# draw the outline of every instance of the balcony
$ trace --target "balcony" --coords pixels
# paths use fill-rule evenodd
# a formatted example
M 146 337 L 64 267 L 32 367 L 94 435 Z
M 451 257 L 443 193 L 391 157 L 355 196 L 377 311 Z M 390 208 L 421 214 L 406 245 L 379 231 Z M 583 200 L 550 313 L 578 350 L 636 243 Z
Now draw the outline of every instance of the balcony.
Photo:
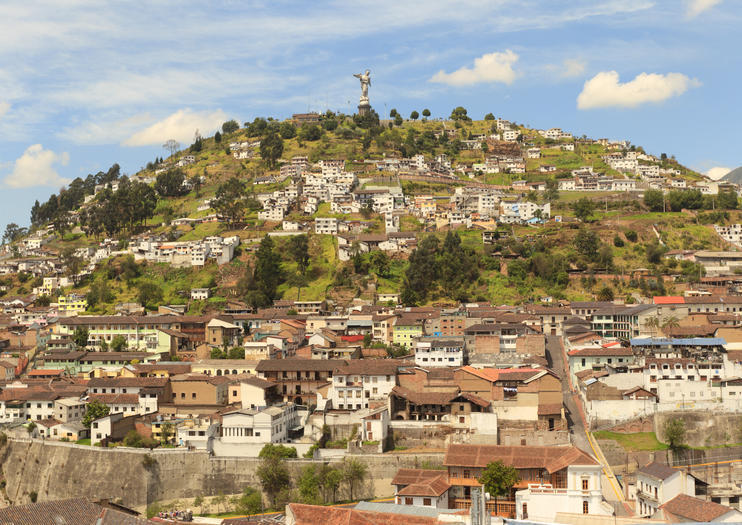
M 637 491 L 637 497 L 647 500 L 652 502 L 659 503 L 659 500 L 657 496 L 656 497 L 652 491 L 645 490 L 639 489 Z
M 516 505 L 514 501 L 500 500 L 496 502 L 494 500 L 486 501 L 486 509 L 497 516 L 507 518 L 516 518 Z M 471 499 L 455 498 L 450 500 L 449 501 L 449 507 L 458 510 L 468 510 L 471 506 Z

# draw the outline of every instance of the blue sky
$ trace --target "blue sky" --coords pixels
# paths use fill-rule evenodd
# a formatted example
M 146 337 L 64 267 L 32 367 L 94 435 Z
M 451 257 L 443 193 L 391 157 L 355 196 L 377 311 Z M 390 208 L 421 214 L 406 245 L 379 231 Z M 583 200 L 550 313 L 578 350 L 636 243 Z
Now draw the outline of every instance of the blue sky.
M 244 122 L 258 116 L 288 117 L 295 112 L 329 109 L 350 112 L 356 106 L 360 87 L 352 74 L 369 68 L 372 76 L 371 103 L 381 115 L 396 107 L 402 115 L 428 107 L 434 116 L 447 116 L 453 107 L 463 105 L 475 119 L 489 113 L 537 128 L 560 127 L 575 134 L 629 140 L 656 154 L 665 152 L 697 170 L 719 173 L 742 164 L 739 89 L 742 73 L 742 2 L 729 0 L 462 0 L 320 2 L 192 1 L 105 2 L 94 0 L 4 0 L 0 9 L 0 228 L 10 221 L 26 225 L 34 199 L 43 200 L 73 178 L 104 170 L 117 161 L 125 173 L 134 173 L 148 161 L 164 153 L 161 144 L 170 137 L 190 144 L 196 129 L 208 136 L 229 117 Z

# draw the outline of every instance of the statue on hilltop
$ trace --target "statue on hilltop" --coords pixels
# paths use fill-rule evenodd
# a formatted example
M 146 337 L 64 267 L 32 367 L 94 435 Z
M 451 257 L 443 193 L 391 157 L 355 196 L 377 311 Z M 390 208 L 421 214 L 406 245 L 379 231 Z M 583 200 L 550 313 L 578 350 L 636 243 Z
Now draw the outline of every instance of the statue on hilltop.
M 358 108 L 359 112 L 359 115 L 364 115 L 370 112 L 370 104 L 368 94 L 368 88 L 371 83 L 370 76 L 370 72 L 368 69 L 363 73 L 362 73 L 352 75 L 360 80 L 362 93 L 360 99 Z

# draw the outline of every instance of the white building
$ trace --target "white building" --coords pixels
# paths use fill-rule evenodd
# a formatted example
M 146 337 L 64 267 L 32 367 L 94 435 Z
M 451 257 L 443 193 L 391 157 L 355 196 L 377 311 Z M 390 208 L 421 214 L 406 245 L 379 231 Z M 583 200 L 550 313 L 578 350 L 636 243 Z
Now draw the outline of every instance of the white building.
M 338 219 L 329 217 L 317 217 L 315 220 L 315 233 L 320 234 L 324 234 L 337 235 L 338 231 Z
M 222 443 L 239 444 L 245 444 L 280 443 L 287 442 L 289 438 L 289 431 L 297 426 L 299 419 L 293 403 L 284 403 L 284 404 L 256 409 L 243 409 L 222 415 L 221 435 L 219 439 Z
M 332 382 L 327 396 L 332 402 L 333 408 L 354 410 L 367 408 L 370 400 L 387 400 L 396 383 L 398 364 L 396 360 L 351 360 L 336 368 L 333 374 Z
M 415 364 L 423 368 L 430 367 L 461 367 L 465 365 L 464 352 L 464 346 L 462 341 L 439 339 L 427 341 L 425 340 L 415 342 L 414 351 Z
M 210 288 L 192 288 L 190 294 L 191 300 L 207 300 L 210 296 Z
M 566 470 L 566 488 L 554 488 L 551 483 L 529 483 L 527 489 L 516 491 L 516 519 L 549 522 L 555 522 L 558 513 L 609 516 L 613 515 L 613 508 L 603 500 L 601 485 L 601 476 L 602 466 L 589 456 L 583 453 L 577 458 L 571 461 Z M 551 468 L 547 465 L 547 470 L 551 473 Z
M 636 476 L 636 494 L 637 498 L 636 515 L 643 517 L 651 517 L 663 504 L 681 494 L 695 497 L 695 478 L 684 471 L 679 469 L 675 469 L 663 464 L 653 462 L 637 470 Z

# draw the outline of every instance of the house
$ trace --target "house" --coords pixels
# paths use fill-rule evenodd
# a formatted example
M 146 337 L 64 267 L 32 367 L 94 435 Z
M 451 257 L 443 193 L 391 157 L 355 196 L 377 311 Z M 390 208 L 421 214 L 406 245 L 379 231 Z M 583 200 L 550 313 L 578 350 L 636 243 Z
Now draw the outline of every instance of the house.
M 695 478 L 681 469 L 675 469 L 661 463 L 653 462 L 638 469 L 636 475 L 636 493 L 637 497 L 636 512 L 639 516 L 652 517 L 662 505 L 680 495 L 696 496 Z
M 402 468 L 398 470 L 391 483 L 395 488 L 395 504 L 400 505 L 407 505 L 448 509 L 449 507 L 448 493 L 451 486 L 448 482 L 446 471 Z
M 222 417 L 220 441 L 224 443 L 237 444 L 253 443 L 257 444 L 270 443 L 283 443 L 289 441 L 290 431 L 298 425 L 298 417 L 294 403 L 283 403 L 283 404 L 266 407 L 243 409 L 223 414 Z
M 25 505 L 19 505 L 0 509 L 0 523 L 11 524 L 57 525 L 61 524 L 90 525 L 113 525 L 117 524 L 136 525 L 147 525 L 153 523 L 120 505 L 108 504 L 103 502 L 95 503 L 85 497 L 51 501 L 46 501 Z
M 192 288 L 190 294 L 191 300 L 207 300 L 210 296 L 210 288 Z
M 282 396 L 284 401 L 290 401 L 300 405 L 312 405 L 316 396 L 315 392 L 318 387 L 327 383 L 332 379 L 334 370 L 340 365 L 344 364 L 344 361 L 316 359 L 277 359 L 273 360 L 261 360 L 255 369 L 259 377 L 278 384 L 278 393 Z
M 386 401 L 396 384 L 397 371 L 400 364 L 397 360 L 356 360 L 342 361 L 333 371 L 332 383 L 328 393 L 328 398 L 332 400 L 333 408 L 350 410 L 354 409 L 369 408 L 369 402 L 378 401 Z
M 204 374 L 191 373 L 173 376 L 170 379 L 172 394 L 172 402 L 176 405 L 226 405 L 228 400 L 228 386 L 233 380 L 227 376 L 212 376 Z
M 419 340 L 414 343 L 414 357 L 416 365 L 422 367 L 434 367 L 438 366 L 455 367 L 462 367 L 465 363 L 465 356 L 463 338 L 459 340 L 445 339 Z
M 742 521 L 742 512 L 730 507 L 707 501 L 684 494 L 681 494 L 660 506 L 660 511 L 652 517 L 662 519 L 669 523 L 706 522 L 715 522 L 738 523 Z
M 516 469 L 518 473 L 518 481 L 508 496 L 498 501 L 496 510 L 494 501 L 487 502 L 488 509 L 495 510 L 498 515 L 524 520 L 555 522 L 557 513 L 609 516 L 613 515 L 613 508 L 602 500 L 601 477 L 602 466 L 593 458 L 574 446 L 523 446 L 517 447 L 494 445 L 466 445 L 460 444 L 448 446 L 443 464 L 447 468 L 449 485 L 449 506 L 456 508 L 467 508 L 471 501 L 471 488 L 479 486 L 478 478 L 489 463 L 499 461 Z

